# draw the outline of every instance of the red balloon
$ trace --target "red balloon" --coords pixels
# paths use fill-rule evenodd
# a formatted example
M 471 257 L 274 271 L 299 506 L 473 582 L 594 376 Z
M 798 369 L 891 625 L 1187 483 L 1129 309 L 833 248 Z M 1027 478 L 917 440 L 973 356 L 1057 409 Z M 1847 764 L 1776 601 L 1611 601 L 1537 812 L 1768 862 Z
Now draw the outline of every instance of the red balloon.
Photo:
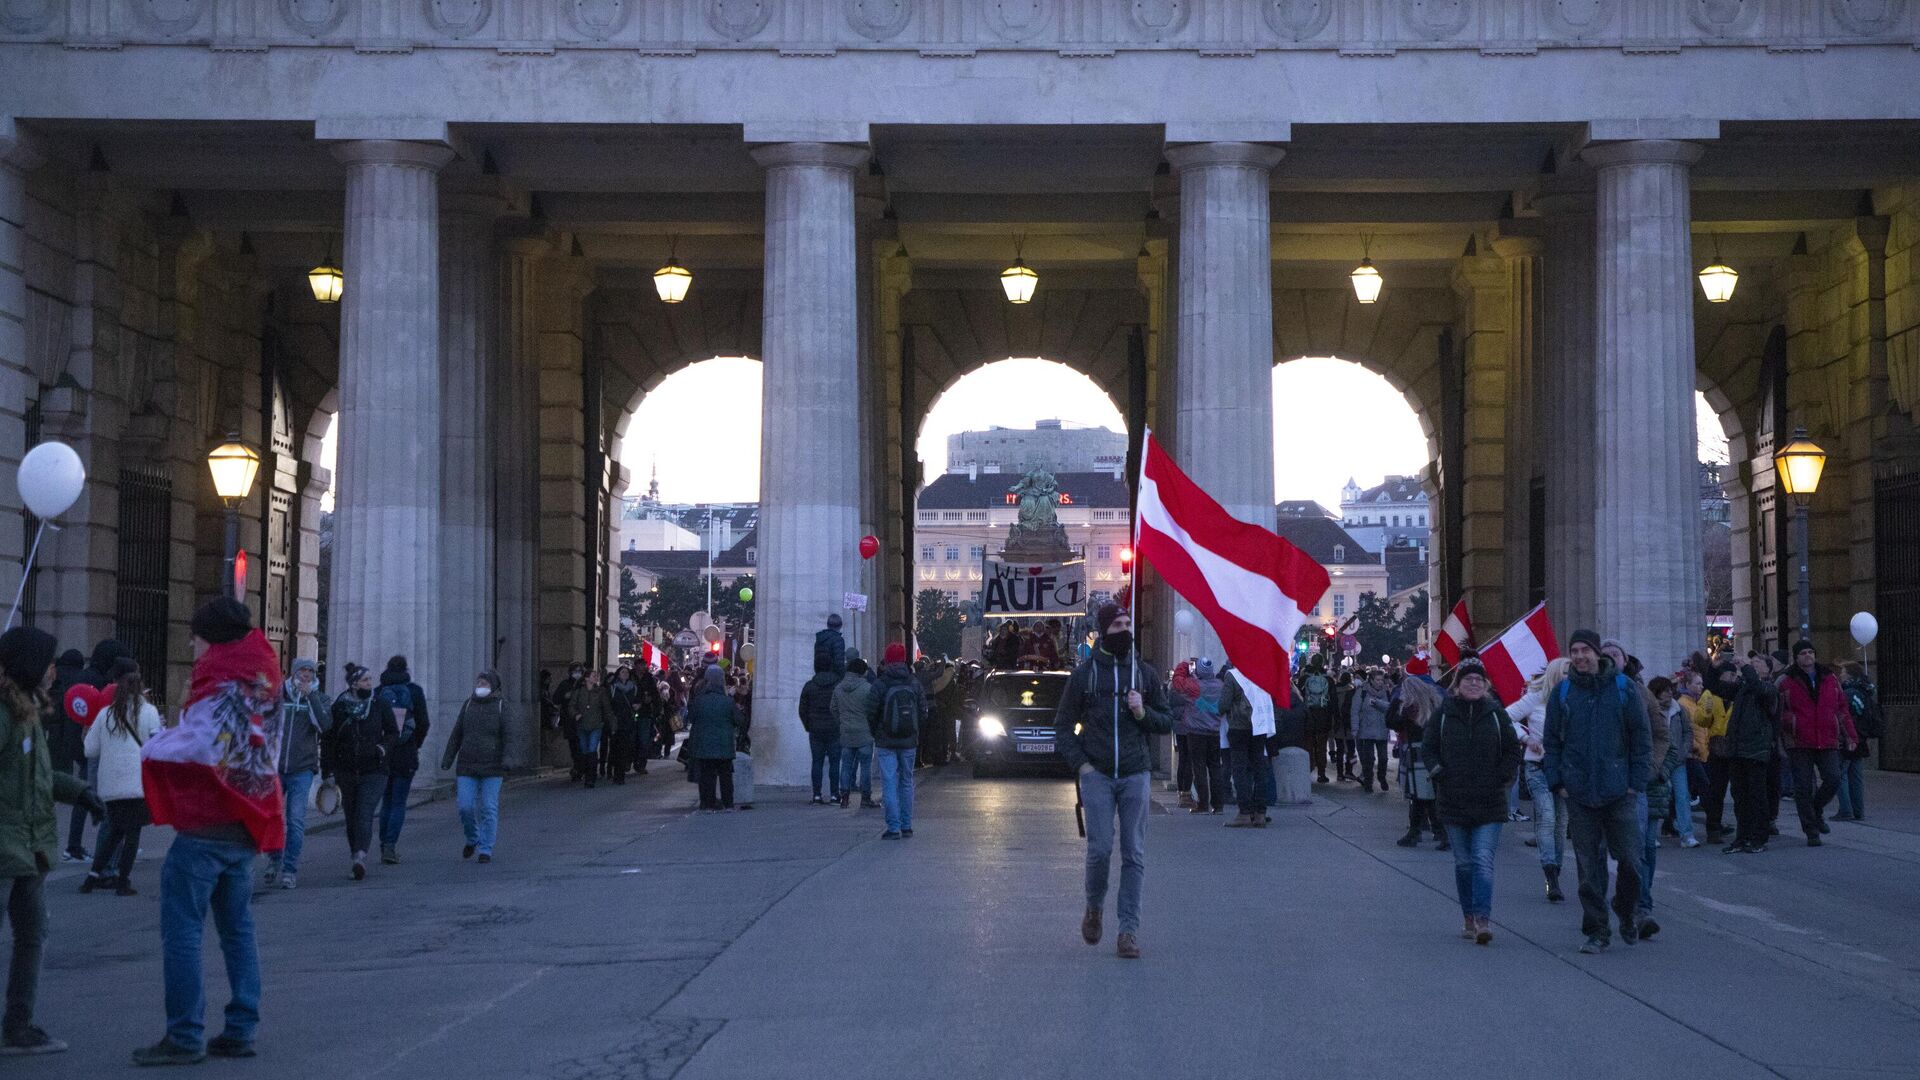
M 881 545 L 879 539 L 872 535 L 866 535 L 859 540 L 859 551 L 862 559 L 872 559 L 879 553 Z
M 113 686 L 97 689 L 85 684 L 76 684 L 64 694 L 63 707 L 69 718 L 83 726 L 88 726 L 111 705 L 115 694 Z

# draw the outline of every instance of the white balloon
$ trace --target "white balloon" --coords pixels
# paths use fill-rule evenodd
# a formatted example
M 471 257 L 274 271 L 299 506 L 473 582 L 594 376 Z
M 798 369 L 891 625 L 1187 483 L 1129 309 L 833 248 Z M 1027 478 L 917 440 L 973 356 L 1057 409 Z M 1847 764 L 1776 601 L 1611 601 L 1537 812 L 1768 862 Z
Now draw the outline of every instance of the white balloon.
M 1189 610 L 1182 608 L 1176 612 L 1174 619 L 1175 627 L 1178 632 L 1183 634 L 1192 632 L 1196 621 L 1193 613 Z
M 79 456 L 69 445 L 56 441 L 47 441 L 37 445 L 25 454 L 18 469 L 18 488 L 23 502 L 34 515 L 42 519 L 54 518 L 71 507 L 80 495 L 86 478 L 85 468 Z
M 1878 626 L 1876 617 L 1871 613 L 1863 611 L 1855 614 L 1850 621 L 1850 632 L 1856 643 L 1863 647 L 1871 643 L 1877 636 Z

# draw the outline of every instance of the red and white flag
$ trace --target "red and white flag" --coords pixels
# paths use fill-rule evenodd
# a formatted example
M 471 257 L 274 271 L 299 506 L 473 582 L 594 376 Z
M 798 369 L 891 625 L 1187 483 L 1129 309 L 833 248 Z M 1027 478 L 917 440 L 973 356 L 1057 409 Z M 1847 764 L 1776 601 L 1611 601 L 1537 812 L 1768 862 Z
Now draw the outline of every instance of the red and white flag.
M 1433 643 L 1435 648 L 1449 666 L 1457 664 L 1464 649 L 1473 647 L 1475 642 L 1472 624 L 1464 596 L 1456 604 L 1443 624 Z
M 1290 659 L 1293 641 L 1330 586 L 1328 572 L 1303 551 L 1268 529 L 1236 519 L 1177 467 L 1148 431 L 1144 434 L 1134 550 L 1212 625 L 1234 667 L 1285 707 L 1290 703 Z
M 142 751 L 142 784 L 153 822 L 183 831 L 202 830 L 236 823 L 245 827 L 261 852 L 281 851 L 285 838 L 284 801 L 277 767 L 282 721 L 280 692 L 282 677 L 273 649 L 257 628 L 237 641 L 213 645 L 195 662 L 186 701 L 177 723 L 150 737 Z
M 1479 653 L 1496 695 L 1504 705 L 1511 706 L 1524 694 L 1529 681 L 1560 655 L 1556 637 L 1544 602 L 1501 634 L 1499 638 Z
M 638 659 L 646 669 L 656 672 L 664 672 L 667 668 L 667 659 L 664 651 L 658 648 L 649 642 L 641 642 Z

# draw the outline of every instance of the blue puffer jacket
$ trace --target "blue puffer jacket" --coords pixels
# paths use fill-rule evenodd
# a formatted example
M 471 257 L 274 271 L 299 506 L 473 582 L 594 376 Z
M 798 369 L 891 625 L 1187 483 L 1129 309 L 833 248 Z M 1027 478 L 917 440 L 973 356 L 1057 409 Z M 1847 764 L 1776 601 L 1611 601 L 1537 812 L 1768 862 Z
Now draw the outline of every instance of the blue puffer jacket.
M 1629 679 L 1617 673 L 1611 661 L 1603 658 L 1597 671 L 1589 676 L 1574 671 L 1549 698 L 1544 736 L 1543 775 L 1550 789 L 1564 788 L 1570 800 L 1588 807 L 1606 806 L 1630 791 L 1646 792 L 1652 769 L 1652 735 L 1642 698 Z

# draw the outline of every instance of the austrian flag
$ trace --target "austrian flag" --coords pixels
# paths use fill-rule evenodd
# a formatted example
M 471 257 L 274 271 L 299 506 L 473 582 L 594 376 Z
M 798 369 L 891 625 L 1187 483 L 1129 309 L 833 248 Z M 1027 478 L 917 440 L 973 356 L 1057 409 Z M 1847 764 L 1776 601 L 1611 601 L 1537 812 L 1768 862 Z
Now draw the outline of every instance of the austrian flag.
M 1507 706 L 1514 705 L 1524 693 L 1528 682 L 1561 654 L 1547 609 L 1544 602 L 1501 634 L 1499 638 L 1479 653 L 1497 697 Z
M 1222 641 L 1228 659 L 1242 675 L 1270 694 L 1281 708 L 1290 705 L 1290 658 L 1294 639 L 1331 585 L 1327 571 L 1300 549 L 1267 529 L 1234 518 L 1177 467 L 1148 431 L 1144 436 L 1135 534 L 1137 554 L 1205 617 Z
M 1434 646 L 1449 666 L 1459 663 L 1463 649 L 1473 647 L 1475 643 L 1471 618 L 1463 596 L 1455 605 L 1434 641 Z

